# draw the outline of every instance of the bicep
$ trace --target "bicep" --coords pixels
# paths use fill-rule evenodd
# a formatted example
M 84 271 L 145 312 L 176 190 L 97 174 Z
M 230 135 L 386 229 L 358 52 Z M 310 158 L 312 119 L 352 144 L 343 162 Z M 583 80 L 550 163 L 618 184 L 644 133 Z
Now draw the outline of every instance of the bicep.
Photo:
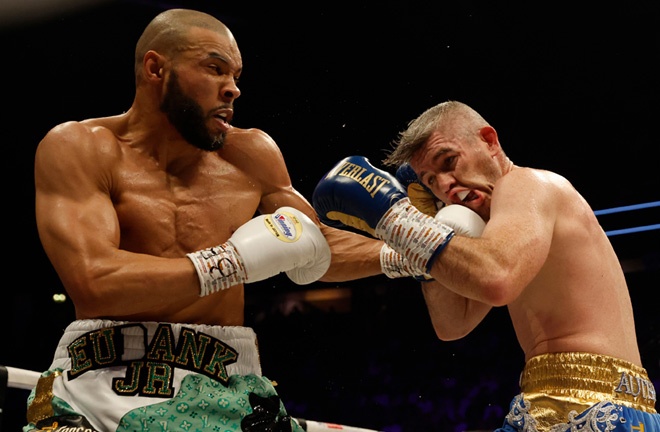
M 120 236 L 117 217 L 101 170 L 97 162 L 85 148 L 72 140 L 87 140 L 85 133 L 64 136 L 60 133 L 50 133 L 39 145 L 35 159 L 35 205 L 37 226 L 40 238 L 45 251 L 66 286 L 70 286 L 68 278 L 84 277 L 84 269 L 92 263 L 95 256 L 118 246 Z
M 507 279 L 520 290 L 527 286 L 538 273 L 545 262 L 550 251 L 556 218 L 556 198 L 553 186 L 539 180 L 534 173 L 523 172 L 503 177 L 505 181 L 496 187 L 493 196 L 490 218 L 482 234 L 482 238 L 486 243 L 486 252 L 495 260 L 491 264 L 500 268 L 502 278 Z
M 37 226 L 40 237 L 46 248 L 51 250 L 51 243 L 58 246 L 52 248 L 59 251 L 64 245 L 79 252 L 84 252 L 94 244 L 103 243 L 117 247 L 119 240 L 119 229 L 117 219 L 112 205 L 108 199 L 100 195 L 91 196 L 84 200 L 75 200 L 68 197 L 51 193 L 43 193 L 37 192 L 36 203 L 36 212 Z
M 259 208 L 259 211 L 263 214 L 267 214 L 275 212 L 278 209 L 285 206 L 292 207 L 297 209 L 304 213 L 319 225 L 318 218 L 313 208 L 306 198 L 291 186 L 271 191 L 270 192 L 262 196 Z

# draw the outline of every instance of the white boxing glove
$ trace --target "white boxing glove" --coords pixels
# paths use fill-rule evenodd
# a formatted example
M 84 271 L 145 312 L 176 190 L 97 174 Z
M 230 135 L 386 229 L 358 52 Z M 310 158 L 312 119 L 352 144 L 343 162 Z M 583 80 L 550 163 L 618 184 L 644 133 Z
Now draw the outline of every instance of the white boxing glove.
M 331 256 L 330 247 L 317 225 L 305 214 L 291 207 L 282 207 L 272 214 L 258 216 L 245 223 L 235 231 L 225 244 L 187 254 L 193 263 L 200 281 L 200 297 L 242 283 L 249 283 L 263 280 L 283 272 L 294 282 L 301 285 L 312 283 L 322 277 L 329 267 Z
M 459 204 L 452 204 L 444 207 L 437 212 L 435 219 L 440 222 L 453 228 L 456 234 L 469 237 L 477 237 L 481 236 L 486 224 L 478 214 L 469 208 Z

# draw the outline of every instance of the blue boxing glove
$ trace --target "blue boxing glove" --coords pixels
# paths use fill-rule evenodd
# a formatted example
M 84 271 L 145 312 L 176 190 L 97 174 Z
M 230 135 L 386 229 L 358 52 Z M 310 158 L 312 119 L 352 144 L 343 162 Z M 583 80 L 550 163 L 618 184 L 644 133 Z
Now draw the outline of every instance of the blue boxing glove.
M 407 194 L 410 200 L 419 210 L 428 215 L 433 217 L 440 209 L 444 207 L 444 203 L 437 198 L 429 188 L 422 184 L 417 175 L 408 163 L 403 163 L 397 170 L 395 175 L 397 180 L 406 188 Z
M 319 181 L 312 198 L 313 205 L 322 222 L 339 227 L 348 226 L 365 231 L 384 242 L 408 260 L 409 267 L 414 274 L 422 275 L 428 273 L 436 256 L 442 251 L 454 234 L 453 228 L 420 211 L 412 204 L 400 182 L 392 175 L 371 165 L 364 156 L 351 156 L 342 160 Z
M 312 203 L 321 221 L 328 225 L 340 228 L 350 227 L 355 228 L 375 236 L 375 228 L 383 214 L 388 211 L 392 204 L 407 196 L 404 188 L 394 176 L 371 165 L 368 159 L 362 156 L 349 156 L 337 163 L 318 183 L 312 197 Z

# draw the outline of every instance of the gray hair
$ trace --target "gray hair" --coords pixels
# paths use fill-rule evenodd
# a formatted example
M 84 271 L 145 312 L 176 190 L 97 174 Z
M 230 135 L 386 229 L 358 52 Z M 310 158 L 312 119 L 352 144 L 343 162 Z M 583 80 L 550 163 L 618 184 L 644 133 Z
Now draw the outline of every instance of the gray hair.
M 485 126 L 489 125 L 487 121 L 473 109 L 464 103 L 449 100 L 438 104 L 428 109 L 409 123 L 407 128 L 398 134 L 398 138 L 393 143 L 393 149 L 382 162 L 385 166 L 399 166 L 410 161 L 414 154 L 419 150 L 435 131 L 440 130 L 447 136 L 456 138 L 476 136 L 476 132 Z

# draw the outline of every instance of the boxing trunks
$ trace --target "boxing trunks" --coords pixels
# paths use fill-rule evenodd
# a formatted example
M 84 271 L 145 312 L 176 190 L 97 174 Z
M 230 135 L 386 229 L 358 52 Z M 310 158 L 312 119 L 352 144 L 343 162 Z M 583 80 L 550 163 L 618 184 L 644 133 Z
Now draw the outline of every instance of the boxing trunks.
M 142 323 L 99 320 L 78 320 L 68 326 L 56 349 L 54 359 L 48 371 L 44 372 L 28 398 L 27 424 L 23 432 L 42 430 L 47 431 L 105 432 L 116 431 L 182 431 L 245 432 L 272 431 L 303 432 L 298 423 L 289 417 L 271 382 L 262 376 L 256 336 L 251 328 L 147 322 Z
M 520 378 L 521 393 L 514 398 L 503 426 L 496 432 L 564 432 L 569 431 L 592 432 L 651 432 L 660 431 L 660 415 L 655 411 L 656 394 L 653 384 L 649 379 L 645 369 L 625 361 L 602 355 L 569 352 L 540 355 L 532 358 L 526 363 Z

